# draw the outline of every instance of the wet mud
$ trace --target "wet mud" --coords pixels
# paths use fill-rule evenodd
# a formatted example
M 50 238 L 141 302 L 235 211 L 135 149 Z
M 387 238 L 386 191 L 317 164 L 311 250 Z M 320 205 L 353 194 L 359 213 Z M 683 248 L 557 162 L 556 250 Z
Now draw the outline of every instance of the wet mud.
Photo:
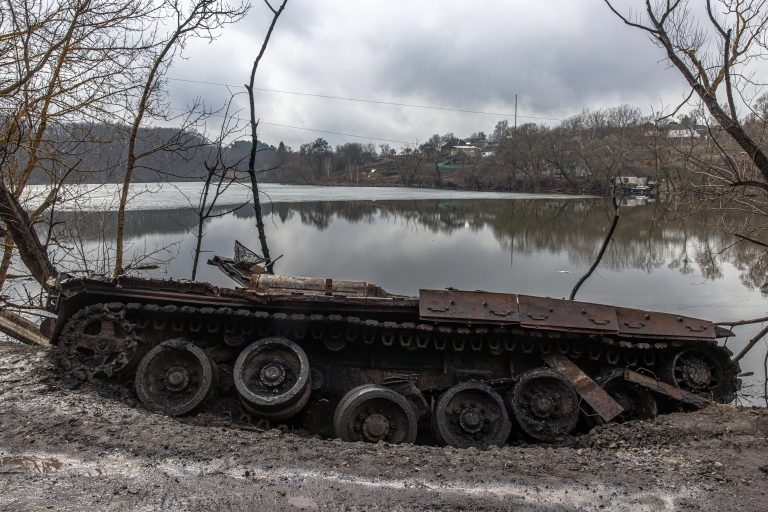
M 482 451 L 423 446 L 350 443 L 312 438 L 276 430 L 261 431 L 202 416 L 176 420 L 140 410 L 133 394 L 119 387 L 60 379 L 48 352 L 0 341 L 0 511 L 161 510 L 338 510 L 347 511 L 473 510 L 558 511 L 585 510 L 736 510 L 759 511 L 768 509 L 768 413 L 764 410 L 721 405 L 693 413 L 664 415 L 654 421 L 595 428 L 589 435 L 572 438 L 561 446 L 519 445 Z

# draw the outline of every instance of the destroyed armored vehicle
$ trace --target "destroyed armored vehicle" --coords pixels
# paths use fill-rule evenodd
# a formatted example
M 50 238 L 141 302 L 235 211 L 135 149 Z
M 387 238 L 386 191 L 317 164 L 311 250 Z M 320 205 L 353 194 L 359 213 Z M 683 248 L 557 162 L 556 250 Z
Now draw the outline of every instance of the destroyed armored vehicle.
M 716 341 L 733 333 L 705 320 L 664 313 L 525 295 L 455 290 L 420 290 L 418 298 L 394 295 L 371 283 L 263 274 L 246 262 L 216 257 L 211 261 L 241 285 L 235 288 L 221 288 L 205 283 L 126 277 L 64 279 L 50 305 L 59 315 L 51 334 L 63 371 L 82 379 L 105 378 L 133 387 L 140 402 L 150 410 L 173 416 L 205 411 L 232 415 L 233 421 L 257 421 L 291 425 L 313 433 L 349 441 L 432 442 L 458 447 L 489 447 L 522 436 L 529 440 L 556 441 L 579 428 L 613 421 L 652 418 L 658 410 L 697 407 L 713 401 L 728 403 L 735 399 L 739 372 L 728 351 Z

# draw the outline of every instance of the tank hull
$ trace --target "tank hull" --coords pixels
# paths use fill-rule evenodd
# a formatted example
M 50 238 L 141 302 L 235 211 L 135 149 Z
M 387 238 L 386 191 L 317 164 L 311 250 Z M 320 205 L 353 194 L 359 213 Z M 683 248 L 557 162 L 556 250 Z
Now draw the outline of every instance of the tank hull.
M 219 288 L 209 284 L 133 278 L 107 279 L 72 279 L 64 282 L 54 304 L 59 316 L 53 337 L 64 370 L 81 378 L 111 378 L 135 387 L 144 404 L 162 411 L 165 403 L 170 411 L 220 410 L 246 421 L 282 421 L 319 434 L 371 441 L 411 439 L 397 436 L 416 419 L 420 440 L 481 447 L 505 442 L 506 421 L 521 435 L 551 442 L 573 431 L 581 400 L 603 391 L 593 380 L 621 367 L 654 376 L 669 373 L 668 383 L 721 402 L 734 399 L 738 370 L 716 341 L 721 332 L 709 321 L 662 313 L 522 295 L 453 290 L 421 290 L 419 297 L 395 296 L 366 283 L 260 276 L 244 288 Z M 589 390 L 553 365 L 552 356 L 564 357 L 580 370 Z M 607 409 L 593 408 L 592 413 L 604 417 L 622 401 L 604 394 Z M 210 363 L 214 377 L 210 389 L 198 383 Z M 528 395 L 514 392 L 520 381 L 530 388 Z M 660 407 L 671 407 L 668 396 L 657 396 Z M 405 398 L 410 407 L 404 407 L 397 397 Z M 620 410 L 632 408 L 628 401 Z

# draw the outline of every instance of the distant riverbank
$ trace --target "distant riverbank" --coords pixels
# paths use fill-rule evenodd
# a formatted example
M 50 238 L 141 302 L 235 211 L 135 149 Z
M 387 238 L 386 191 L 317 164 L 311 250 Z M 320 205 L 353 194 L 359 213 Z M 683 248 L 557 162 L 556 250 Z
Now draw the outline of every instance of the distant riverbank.
M 427 188 L 352 186 L 289 185 L 275 183 L 261 183 L 262 202 L 286 203 L 314 201 L 323 202 L 346 201 L 361 201 L 459 199 L 566 199 L 589 198 L 596 196 L 556 194 L 552 193 L 483 192 Z M 150 210 L 188 208 L 198 206 L 203 183 L 194 181 L 151 183 L 135 183 L 130 186 L 131 198 L 128 204 L 128 210 Z M 117 211 L 120 185 L 109 183 L 98 185 L 91 184 L 66 186 L 61 192 L 61 202 L 56 208 L 61 211 Z M 234 183 L 217 201 L 218 206 L 231 206 L 250 202 L 250 187 L 243 183 Z M 42 202 L 48 187 L 36 185 L 27 187 L 27 207 L 34 208 Z

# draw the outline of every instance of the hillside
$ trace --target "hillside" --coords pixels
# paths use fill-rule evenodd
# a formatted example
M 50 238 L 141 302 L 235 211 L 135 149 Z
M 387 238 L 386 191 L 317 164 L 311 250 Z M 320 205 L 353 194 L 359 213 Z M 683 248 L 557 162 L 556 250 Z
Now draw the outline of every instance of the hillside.
M 31 184 L 47 184 L 51 182 L 50 174 L 62 177 L 72 168 L 78 171 L 69 175 L 67 181 L 75 180 L 81 183 L 107 183 L 122 182 L 126 153 L 127 127 L 115 126 L 98 123 L 59 126 L 49 129 L 45 137 L 48 146 L 57 150 L 61 155 L 55 160 L 43 160 L 33 173 L 30 180 Z M 206 175 L 206 164 L 215 161 L 218 146 L 195 132 L 181 132 L 176 128 L 141 128 L 137 140 L 137 153 L 147 155 L 140 159 L 132 178 L 133 182 L 179 181 L 200 180 Z M 240 171 L 247 169 L 247 156 L 251 145 L 249 141 L 238 141 L 222 148 L 224 163 Z M 272 167 L 277 163 L 275 148 L 265 143 L 258 143 L 256 169 Z

